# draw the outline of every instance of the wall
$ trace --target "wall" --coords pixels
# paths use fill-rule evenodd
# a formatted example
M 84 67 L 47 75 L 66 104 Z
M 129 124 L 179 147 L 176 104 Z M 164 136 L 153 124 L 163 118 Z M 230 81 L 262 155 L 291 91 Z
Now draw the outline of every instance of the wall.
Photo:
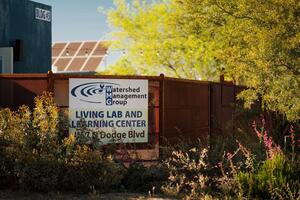
M 163 133 L 163 137 L 166 138 L 168 143 L 177 143 L 183 140 L 187 140 L 196 141 L 200 138 L 202 145 L 207 145 L 207 140 L 209 135 L 210 127 L 210 86 L 208 82 L 198 81 L 193 81 L 178 79 L 174 79 L 166 78 L 163 83 L 163 96 L 164 100 L 163 107 L 164 119 L 163 126 L 164 128 Z
M 43 94 L 43 91 L 47 91 L 48 87 L 48 80 L 46 74 L 26 74 L 26 76 L 20 74 L 8 75 L 0 75 L 0 107 L 8 107 L 14 109 L 18 109 L 18 107 L 25 104 L 33 108 L 34 102 L 34 98 L 39 95 Z
M 51 7 L 46 5 L 26 0 L 0 0 L 0 47 L 14 47 L 14 73 L 39 73 L 46 72 L 51 69 L 51 22 L 35 19 L 35 8 L 40 8 L 51 11 Z M 16 40 L 20 40 L 20 59 L 17 61 L 18 54 L 16 46 Z
M 0 47 L 1 62 L 0 65 L 1 65 L 0 68 L 0 73 L 13 73 L 12 69 L 13 63 L 13 49 L 12 47 L 8 47 L 2 48 Z
M 226 129 L 228 122 L 233 119 L 234 106 L 236 102 L 236 94 L 244 88 L 227 83 L 218 83 L 169 78 L 162 76 L 158 77 L 142 76 L 108 76 L 94 75 L 72 74 L 34 74 L 0 75 L 0 107 L 9 107 L 16 108 L 20 105 L 25 104 L 33 105 L 33 100 L 35 96 L 41 94 L 45 89 L 54 93 L 55 102 L 63 109 L 67 109 L 69 101 L 69 78 L 90 78 L 113 79 L 145 79 L 149 80 L 149 96 L 152 95 L 154 101 L 148 105 L 149 121 L 149 143 L 140 145 L 141 144 L 134 145 L 134 149 L 148 149 L 151 155 L 144 153 L 143 156 L 150 155 L 142 158 L 145 160 L 153 160 L 153 158 L 158 158 L 159 146 L 167 145 L 170 143 L 177 143 L 183 140 L 199 141 L 204 145 L 208 145 L 210 136 L 214 134 L 224 134 L 231 131 Z

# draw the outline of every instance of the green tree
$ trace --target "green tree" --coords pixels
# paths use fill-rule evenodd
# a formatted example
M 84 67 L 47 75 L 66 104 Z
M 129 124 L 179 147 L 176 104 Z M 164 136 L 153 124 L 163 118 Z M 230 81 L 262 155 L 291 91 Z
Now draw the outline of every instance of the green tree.
M 137 68 L 133 67 L 133 66 L 129 60 L 125 57 L 123 57 L 116 61 L 116 63 L 110 65 L 109 68 L 101 72 L 99 72 L 100 74 L 109 75 L 134 75 L 138 74 Z
M 285 114 L 290 121 L 300 120 L 300 0 L 269 0 L 265 1 L 257 0 L 172 0 L 158 1 L 151 3 L 136 0 L 129 4 L 122 0 L 116 1 L 117 8 L 108 12 L 108 19 L 112 26 L 116 28 L 112 35 L 116 38 L 111 47 L 128 50 L 126 57 L 127 64 L 131 64 L 139 74 L 151 74 L 164 73 L 171 76 L 208 80 L 216 80 L 222 68 L 227 79 L 232 80 L 239 84 L 245 85 L 250 89 L 243 91 L 240 95 L 248 107 L 259 98 L 266 109 Z
M 123 56 L 122 60 L 112 67 L 113 71 L 119 68 L 123 69 L 127 66 L 131 65 L 135 70 L 137 74 L 157 75 L 163 73 L 169 76 L 185 78 L 212 80 L 218 78 L 220 68 L 214 57 L 217 52 L 213 50 L 213 46 L 217 43 L 207 43 L 203 38 L 195 38 L 196 35 L 189 34 L 189 32 L 182 31 L 178 26 L 176 19 L 178 15 L 178 8 L 170 1 L 156 1 L 152 3 L 147 3 L 147 1 L 142 1 L 134 0 L 131 4 L 127 4 L 124 0 L 115 1 L 116 9 L 112 9 L 107 12 L 109 23 L 115 28 L 112 34 L 112 43 L 110 47 L 113 49 L 124 50 L 126 54 Z
M 217 58 L 226 68 L 227 75 L 236 81 L 249 87 L 249 89 L 242 92 L 241 97 L 246 100 L 247 105 L 251 105 L 255 100 L 260 99 L 264 108 L 286 114 L 287 118 L 295 121 L 300 119 L 300 2 L 297 0 L 270 0 L 266 1 L 252 0 L 237 0 L 233 1 L 223 0 L 178 0 L 174 2 L 180 6 L 184 12 L 179 17 L 181 24 L 184 24 L 183 29 L 189 30 L 191 34 L 197 35 L 201 37 L 203 31 L 209 30 L 212 39 L 220 40 L 224 40 L 224 45 L 220 46 Z M 186 23 L 191 20 L 193 23 Z

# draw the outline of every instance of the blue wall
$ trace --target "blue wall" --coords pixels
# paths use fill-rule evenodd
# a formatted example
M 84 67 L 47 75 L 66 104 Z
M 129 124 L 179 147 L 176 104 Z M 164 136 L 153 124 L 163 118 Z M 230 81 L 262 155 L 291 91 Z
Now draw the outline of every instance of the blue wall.
M 14 59 L 14 73 L 41 73 L 46 72 L 51 69 L 51 22 L 36 19 L 35 14 L 35 9 L 39 8 L 51 11 L 51 6 L 46 5 L 26 0 L 0 0 L 0 47 L 15 47 L 16 40 L 21 40 L 20 58 L 19 62 Z

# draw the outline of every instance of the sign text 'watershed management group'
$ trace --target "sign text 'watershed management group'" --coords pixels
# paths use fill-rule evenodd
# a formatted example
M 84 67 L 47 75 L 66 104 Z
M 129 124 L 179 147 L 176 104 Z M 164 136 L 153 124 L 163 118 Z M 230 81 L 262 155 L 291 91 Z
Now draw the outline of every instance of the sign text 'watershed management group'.
M 105 144 L 114 142 L 119 143 L 141 143 L 148 142 L 148 80 L 109 79 L 78 79 L 74 78 L 69 80 L 69 115 L 70 123 L 69 132 L 75 134 L 75 136 L 84 136 L 90 139 L 96 139 Z

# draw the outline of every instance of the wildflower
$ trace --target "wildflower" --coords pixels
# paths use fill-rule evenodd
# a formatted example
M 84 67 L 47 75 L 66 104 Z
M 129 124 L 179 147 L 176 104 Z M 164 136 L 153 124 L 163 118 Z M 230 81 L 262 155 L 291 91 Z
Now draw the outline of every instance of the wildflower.
M 256 127 L 256 122 L 254 120 L 252 123 L 252 128 L 255 129 L 256 129 L 257 125 Z
M 295 132 L 293 126 L 294 125 L 290 125 L 290 127 L 289 131 L 292 144 L 293 146 L 295 143 L 295 133 L 294 135 Z
M 223 165 L 221 161 L 217 163 L 217 166 L 221 168 Z
M 261 116 L 262 127 L 265 127 L 266 124 L 264 116 Z
M 263 136 L 264 142 L 264 144 L 267 149 L 267 150 L 271 150 L 272 148 L 272 142 L 273 144 L 272 139 L 271 135 L 270 137 L 268 137 L 267 132 L 267 131 L 264 132 L 264 138 Z
M 189 150 L 191 152 L 196 152 L 197 150 L 195 147 Z
M 226 154 L 228 159 L 231 160 L 233 158 L 233 154 L 232 154 L 228 152 L 227 154 Z
M 262 136 L 262 134 L 257 130 L 257 126 L 255 121 L 252 122 L 252 127 L 258 138 L 261 140 Z

